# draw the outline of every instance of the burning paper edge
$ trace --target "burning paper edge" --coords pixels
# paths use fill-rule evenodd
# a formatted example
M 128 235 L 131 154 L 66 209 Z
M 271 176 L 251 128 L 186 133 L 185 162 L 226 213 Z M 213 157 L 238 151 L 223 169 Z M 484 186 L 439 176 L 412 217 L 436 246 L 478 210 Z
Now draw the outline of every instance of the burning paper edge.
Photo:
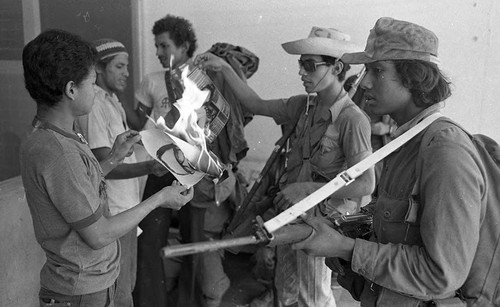
M 205 124 L 199 125 L 199 119 L 204 123 L 206 116 L 203 106 L 210 96 L 210 91 L 206 89 L 201 90 L 194 81 L 188 78 L 189 66 L 186 66 L 182 71 L 182 77 L 184 88 L 183 96 L 173 103 L 172 109 L 177 109 L 179 116 L 171 129 L 166 125 L 164 116 L 159 116 L 156 121 L 155 125 L 173 139 L 174 143 L 177 145 L 194 167 L 202 172 L 212 176 L 219 177 L 223 174 L 224 166 L 221 161 L 214 156 L 207 147 Z M 199 116 L 199 109 L 204 117 Z M 152 118 L 149 119 L 154 122 Z M 196 149 L 192 148 L 193 145 Z
M 144 146 L 149 155 L 165 167 L 170 170 L 169 166 L 167 165 L 161 160 L 156 157 L 156 153 L 158 149 L 168 144 L 173 143 L 177 145 L 174 139 L 161 130 L 156 128 L 145 130 L 140 132 Z M 180 174 L 172 173 L 181 184 L 186 186 L 189 188 L 193 186 L 201 180 L 205 175 L 203 172 L 195 171 L 194 174 L 188 174 L 184 175 Z M 184 150 L 188 147 L 183 146 L 182 150 L 186 157 L 192 156 L 194 153 L 188 149 Z

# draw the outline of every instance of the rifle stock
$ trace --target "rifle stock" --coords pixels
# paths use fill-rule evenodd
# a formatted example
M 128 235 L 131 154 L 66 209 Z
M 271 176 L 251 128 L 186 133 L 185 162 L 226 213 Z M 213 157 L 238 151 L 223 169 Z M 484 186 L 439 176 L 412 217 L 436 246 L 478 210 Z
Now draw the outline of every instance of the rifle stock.
M 248 220 L 252 221 L 252 218 L 258 215 L 261 215 L 272 206 L 272 199 L 269 200 L 268 196 L 256 202 L 252 202 L 255 196 L 270 184 L 266 180 L 270 180 L 266 177 L 271 170 L 274 164 L 282 152 L 283 148 L 291 133 L 292 129 L 290 129 L 283 137 L 279 139 L 276 145 L 254 184 L 233 217 L 226 229 L 226 233 L 233 233 L 237 234 L 242 232 L 242 223 Z M 266 185 L 262 185 L 263 181 L 266 181 Z M 270 191 L 263 191 L 265 193 Z
M 213 251 L 220 249 L 229 249 L 245 245 L 256 244 L 265 244 L 272 247 L 279 245 L 296 243 L 304 240 L 312 234 L 314 228 L 304 223 L 290 224 L 278 229 L 271 235 L 263 227 L 264 223 L 260 217 L 257 217 L 254 225 L 255 233 L 244 237 L 201 242 L 169 246 L 162 248 L 161 252 L 161 256 L 165 258 L 183 256 L 198 253 Z M 358 214 L 340 216 L 328 221 L 330 226 L 336 229 L 343 234 L 352 237 L 365 237 L 371 231 L 372 215 L 366 211 Z

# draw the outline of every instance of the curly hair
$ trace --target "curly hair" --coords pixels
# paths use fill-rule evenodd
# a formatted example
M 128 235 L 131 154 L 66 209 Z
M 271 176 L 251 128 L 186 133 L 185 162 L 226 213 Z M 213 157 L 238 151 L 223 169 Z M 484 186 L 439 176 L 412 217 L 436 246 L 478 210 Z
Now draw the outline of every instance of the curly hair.
M 155 36 L 167 32 L 169 32 L 170 37 L 178 47 L 187 42 L 189 43 L 189 47 L 187 51 L 187 56 L 192 57 L 197 48 L 197 41 L 193 26 L 189 21 L 181 17 L 175 16 L 169 14 L 155 22 L 152 31 Z
M 61 101 L 66 86 L 68 82 L 72 81 L 79 85 L 86 78 L 94 67 L 97 59 L 97 51 L 92 47 L 90 43 L 85 41 L 76 35 L 62 30 L 52 29 L 43 32 L 30 42 L 24 47 L 22 57 L 24 74 L 25 86 L 31 96 L 38 104 L 42 104 L 51 107 Z
M 342 62 L 344 64 L 343 67 L 342 71 L 338 74 L 338 78 L 340 82 L 344 81 L 347 71 L 349 71 L 351 67 L 350 64 L 349 64 Z M 335 65 L 341 59 L 333 57 L 324 55 L 321 55 L 322 58 L 324 62 L 328 63 L 329 67 L 331 65 Z
M 418 60 L 394 60 L 395 69 L 400 77 L 403 86 L 409 90 L 416 105 L 420 107 L 426 107 L 440 102 L 451 96 L 451 92 L 450 83 L 437 66 L 436 64 Z

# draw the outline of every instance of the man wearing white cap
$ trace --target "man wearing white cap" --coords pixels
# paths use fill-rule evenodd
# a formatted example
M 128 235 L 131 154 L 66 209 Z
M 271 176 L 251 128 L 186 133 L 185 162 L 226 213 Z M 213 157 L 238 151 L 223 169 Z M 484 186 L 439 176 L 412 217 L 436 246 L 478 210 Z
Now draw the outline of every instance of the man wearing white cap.
M 77 120 L 78 126 L 87 139 L 91 150 L 100 162 L 110 153 L 115 137 L 128 129 L 124 110 L 116 94 L 122 93 L 126 88 L 128 76 L 128 52 L 122 43 L 112 39 L 101 39 L 93 42 L 93 46 L 97 49 L 98 61 L 96 65 L 96 93 L 92 110 L 89 114 L 81 117 Z M 106 176 L 107 193 L 108 197 L 110 214 L 114 215 L 124 211 L 139 203 L 141 199 L 138 177 L 150 174 L 163 175 L 168 171 L 160 164 L 154 160 L 137 162 L 134 152 L 131 155 L 125 158 L 123 164 L 118 166 Z M 116 298 L 116 305 L 125 307 L 133 306 L 132 293 L 135 283 L 137 256 L 137 229 L 133 228 L 128 234 L 120 238 L 121 253 L 120 264 L 120 274 L 117 281 Z
M 208 53 L 199 55 L 194 62 L 206 69 L 220 71 L 248 110 L 256 114 L 272 117 L 279 124 L 296 125 L 287 158 L 286 180 L 274 201 L 279 210 L 284 210 L 305 197 L 335 177 L 338 173 L 355 164 L 371 154 L 370 135 L 370 126 L 368 118 L 351 100 L 343 88 L 343 84 L 349 65 L 343 63 L 339 58 L 346 52 L 355 51 L 355 46 L 350 41 L 349 36 L 335 29 L 313 27 L 308 38 L 286 43 L 282 45 L 287 53 L 299 55 L 299 73 L 307 95 L 299 95 L 284 99 L 263 100 L 245 83 L 239 81 L 231 67 L 218 58 Z M 301 306 L 336 306 L 330 287 L 332 273 L 326 266 L 323 258 L 310 257 L 301 251 L 292 251 L 290 245 L 277 247 L 277 267 L 275 281 L 280 304 L 286 306 L 294 304 Z M 359 207 L 364 196 L 370 195 L 374 187 L 374 174 L 371 168 L 351 184 L 338 191 L 326 201 L 318 205 L 311 213 L 318 216 L 328 216 L 355 212 Z

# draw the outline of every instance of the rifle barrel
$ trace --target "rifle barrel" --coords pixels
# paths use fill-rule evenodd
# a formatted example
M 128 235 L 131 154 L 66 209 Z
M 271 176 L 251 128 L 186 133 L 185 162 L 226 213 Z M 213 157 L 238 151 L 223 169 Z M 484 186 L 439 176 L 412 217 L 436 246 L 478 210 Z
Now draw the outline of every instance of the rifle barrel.
M 260 243 L 261 241 L 255 236 L 247 236 L 245 237 L 228 239 L 220 240 L 214 241 L 216 240 L 209 241 L 189 243 L 185 244 L 173 245 L 167 246 L 161 249 L 160 254 L 162 257 L 167 258 L 182 256 L 198 253 L 205 252 L 214 251 L 220 249 L 224 249 L 230 247 L 240 246 Z

